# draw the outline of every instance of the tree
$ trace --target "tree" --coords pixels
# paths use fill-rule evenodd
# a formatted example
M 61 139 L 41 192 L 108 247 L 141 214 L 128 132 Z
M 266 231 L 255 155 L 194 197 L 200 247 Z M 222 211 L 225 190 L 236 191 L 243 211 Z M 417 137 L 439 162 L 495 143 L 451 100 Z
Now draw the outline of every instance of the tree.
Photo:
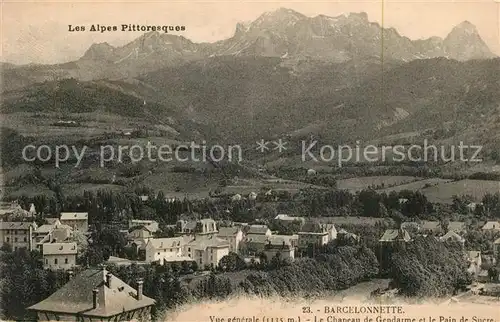
M 488 276 L 490 281 L 495 283 L 499 281 L 499 275 L 500 273 L 497 267 L 492 267 L 488 269 Z
M 237 271 L 242 270 L 246 268 L 246 264 L 242 257 L 236 253 L 232 252 L 231 252 L 227 255 L 222 257 L 219 263 L 219 266 L 225 271 Z

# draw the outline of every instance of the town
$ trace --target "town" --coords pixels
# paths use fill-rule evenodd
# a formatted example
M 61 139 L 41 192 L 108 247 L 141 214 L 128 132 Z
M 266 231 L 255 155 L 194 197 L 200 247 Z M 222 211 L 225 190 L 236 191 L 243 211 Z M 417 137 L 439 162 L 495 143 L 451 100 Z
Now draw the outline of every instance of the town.
M 166 198 L 160 193 L 156 196 L 136 195 L 139 204 L 162 208 L 160 218 L 168 218 L 169 223 L 152 218 L 132 218 L 111 222 L 106 218 L 91 218 L 100 211 L 61 211 L 58 216 L 38 212 L 34 203 L 26 203 L 24 208 L 16 201 L 2 203 L 0 229 L 3 255 L 11 253 L 36 260 L 34 266 L 47 272 L 57 272 L 59 280 L 53 294 L 25 308 L 28 315 L 38 315 L 39 319 L 111 318 L 149 317 L 157 304 L 157 298 L 149 290 L 144 291 L 143 278 L 123 280 L 112 274 L 118 269 L 156 267 L 156 272 L 168 269 L 177 280 L 189 285 L 208 283 L 215 276 L 241 271 L 265 271 L 303 262 L 309 258 L 318 260 L 324 254 L 335 254 L 342 247 L 369 247 L 368 253 L 376 258 L 366 268 L 376 270 L 368 276 L 393 277 L 391 267 L 398 251 L 409 251 L 412 245 L 420 242 L 444 244 L 462 254 L 459 265 L 467 270 L 467 281 L 462 281 L 463 294 L 498 296 L 500 291 L 498 263 L 500 252 L 500 220 L 489 220 L 482 222 L 414 220 L 404 221 L 401 214 L 392 218 L 351 217 L 323 217 L 299 216 L 281 213 L 246 222 L 231 220 L 231 209 L 212 217 L 189 210 L 195 202 Z M 241 206 L 252 207 L 270 200 L 268 190 L 243 196 L 238 194 L 226 197 L 225 201 L 235 209 Z M 469 203 L 464 208 L 467 215 L 484 205 Z M 481 235 L 481 248 L 470 248 L 477 233 Z M 78 303 L 77 308 L 57 302 L 63 297 L 68 301 Z M 411 201 L 401 197 L 396 204 L 400 207 Z M 383 294 L 399 286 L 393 285 L 384 290 L 377 290 Z M 117 307 L 116 302 L 127 304 Z M 172 217 L 171 210 L 179 214 Z

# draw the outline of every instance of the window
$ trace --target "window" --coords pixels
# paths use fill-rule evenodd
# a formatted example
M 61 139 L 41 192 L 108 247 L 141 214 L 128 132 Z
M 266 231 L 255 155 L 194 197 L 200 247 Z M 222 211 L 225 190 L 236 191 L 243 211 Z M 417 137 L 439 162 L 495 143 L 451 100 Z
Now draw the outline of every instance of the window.
M 68 264 L 68 258 L 65 258 L 65 264 Z
M 191 250 L 192 249 L 188 248 L 188 252 L 191 252 Z
M 25 242 L 27 242 L 27 238 L 25 236 L 23 240 Z
M 48 264 L 48 259 L 45 259 L 45 264 L 49 265 Z
M 58 258 L 54 259 L 54 264 L 56 264 L 57 266 L 58 262 L 58 259 L 56 259 Z
M 7 244 L 8 243 L 10 242 L 10 238 L 8 236 L 6 239 Z
M 18 238 L 16 236 L 15 241 L 16 242 L 18 242 Z
M 16 230 L 15 229 L 14 234 L 17 235 L 18 231 Z
M 160 252 L 158 252 L 157 255 L 160 255 Z

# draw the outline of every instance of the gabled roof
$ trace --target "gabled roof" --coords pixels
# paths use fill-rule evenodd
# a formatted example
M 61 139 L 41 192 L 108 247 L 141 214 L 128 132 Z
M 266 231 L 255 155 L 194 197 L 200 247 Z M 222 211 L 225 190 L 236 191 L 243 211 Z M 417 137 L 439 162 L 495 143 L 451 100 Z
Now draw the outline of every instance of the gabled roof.
M 279 214 L 273 219 L 277 220 L 286 221 L 299 221 L 304 222 L 305 220 L 305 218 L 304 217 L 300 217 L 292 216 L 285 214 Z
M 465 222 L 455 221 L 450 221 L 448 225 L 448 231 L 451 231 L 459 233 L 459 232 L 467 230 L 466 229 L 466 224 Z
M 186 239 L 183 237 L 175 237 L 171 238 L 155 238 L 149 239 L 148 244 L 150 244 L 156 249 L 163 249 L 168 248 L 183 247 L 186 243 Z
M 61 215 L 60 220 L 88 220 L 88 212 L 62 212 Z
M 247 232 L 247 236 L 249 234 L 258 234 L 265 235 L 268 230 L 269 229 L 267 225 L 250 225 Z
M 199 250 L 205 250 L 206 248 L 210 248 L 229 247 L 229 242 L 223 239 L 218 238 L 213 236 L 208 236 L 206 237 L 198 237 L 192 240 L 188 243 L 187 242 L 186 246 Z
M 268 244 L 269 236 L 261 234 L 247 234 L 245 240 L 243 240 L 247 243 Z
M 464 242 L 465 240 L 464 238 L 459 235 L 455 232 L 450 230 L 444 236 L 440 237 L 440 240 L 443 241 L 452 240 L 458 242 Z
M 439 230 L 442 228 L 440 222 L 438 221 L 422 221 L 420 225 L 423 230 L 429 230 L 434 231 Z
M 498 221 L 487 221 L 483 227 L 481 228 L 484 230 L 491 229 L 500 230 L 500 222 Z
M 33 229 L 36 229 L 36 224 L 32 222 L 4 222 L 0 221 L 0 229 L 5 230 L 27 230 L 31 227 L 33 227 Z
M 144 295 L 141 300 L 137 299 L 137 291 L 132 287 L 113 275 L 109 286 L 105 284 L 107 271 L 99 269 L 88 269 L 77 275 L 62 287 L 46 299 L 28 308 L 29 310 L 46 311 L 74 314 L 80 314 L 84 316 L 108 317 L 145 307 L 156 304 L 154 300 Z M 93 306 L 93 289 L 97 289 L 98 306 L 95 310 Z
M 309 221 L 304 224 L 300 230 L 300 233 L 326 233 L 333 229 L 335 229 L 335 225 L 333 224 L 324 224 L 317 221 Z
M 47 243 L 43 244 L 43 248 L 42 251 L 43 255 L 70 255 L 77 254 L 77 246 L 75 242 L 70 242 L 72 243 Z
M 477 264 L 480 260 L 481 262 L 481 251 L 466 251 L 465 254 L 468 260 L 472 262 Z
M 72 230 L 72 227 L 68 226 L 70 225 L 61 224 L 60 221 L 56 220 L 54 224 L 45 224 L 39 227 L 35 230 L 35 233 L 44 234 L 45 234 L 49 233 L 55 229 L 61 229 Z
M 59 222 L 60 224 L 59 219 L 60 218 L 45 218 L 45 221 L 50 225 L 51 225 L 55 224 Z
M 402 229 L 387 229 L 379 241 L 382 242 L 403 241 L 407 242 L 411 240 L 409 233 L 406 230 Z
M 283 245 L 284 242 L 286 246 L 287 245 L 291 245 L 292 241 L 297 241 L 298 239 L 298 235 L 273 235 L 268 237 L 268 244 L 270 241 L 271 245 Z
M 235 236 L 240 230 L 240 228 L 238 227 L 220 227 L 218 231 L 218 236 L 223 237 L 228 237 Z

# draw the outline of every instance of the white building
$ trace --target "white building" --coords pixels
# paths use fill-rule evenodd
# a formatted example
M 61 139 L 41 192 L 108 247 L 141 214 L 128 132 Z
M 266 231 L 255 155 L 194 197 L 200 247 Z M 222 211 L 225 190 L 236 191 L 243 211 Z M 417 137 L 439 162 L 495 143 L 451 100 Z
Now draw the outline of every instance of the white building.
M 61 269 L 70 269 L 76 266 L 77 251 L 77 247 L 76 243 L 72 242 L 70 243 L 47 243 L 43 244 L 42 251 L 44 267 L 46 269 L 56 270 Z
M 37 227 L 36 223 L 30 222 L 6 222 L 0 221 L 0 239 L 1 245 L 8 244 L 15 250 L 22 248 L 25 248 L 29 250 L 34 250 L 33 232 Z
M 233 252 L 238 253 L 240 243 L 243 239 L 243 234 L 242 230 L 238 227 L 220 227 L 218 231 L 218 233 L 217 237 L 218 237 L 225 240 L 229 242 L 229 248 L 230 252 Z
M 500 231 L 500 222 L 498 221 L 489 221 L 484 224 L 486 225 L 483 225 L 482 230 L 487 230 Z
M 167 262 L 178 261 L 191 261 L 191 259 L 183 255 L 183 249 L 186 244 L 187 240 L 185 237 L 175 237 L 173 238 L 153 238 L 149 239 L 147 243 L 145 248 L 146 252 L 146 262 L 153 262 L 158 261 L 162 265 Z
M 207 266 L 212 266 L 217 267 L 222 257 L 228 255 L 230 246 L 228 241 L 216 237 L 212 235 L 208 236 L 198 236 L 194 239 L 185 245 L 185 254 L 193 260 L 196 261 L 199 266 L 203 268 Z
M 76 230 L 83 232 L 87 232 L 88 230 L 88 213 L 86 212 L 62 212 L 60 217 L 60 221 L 61 223 L 69 226 Z

